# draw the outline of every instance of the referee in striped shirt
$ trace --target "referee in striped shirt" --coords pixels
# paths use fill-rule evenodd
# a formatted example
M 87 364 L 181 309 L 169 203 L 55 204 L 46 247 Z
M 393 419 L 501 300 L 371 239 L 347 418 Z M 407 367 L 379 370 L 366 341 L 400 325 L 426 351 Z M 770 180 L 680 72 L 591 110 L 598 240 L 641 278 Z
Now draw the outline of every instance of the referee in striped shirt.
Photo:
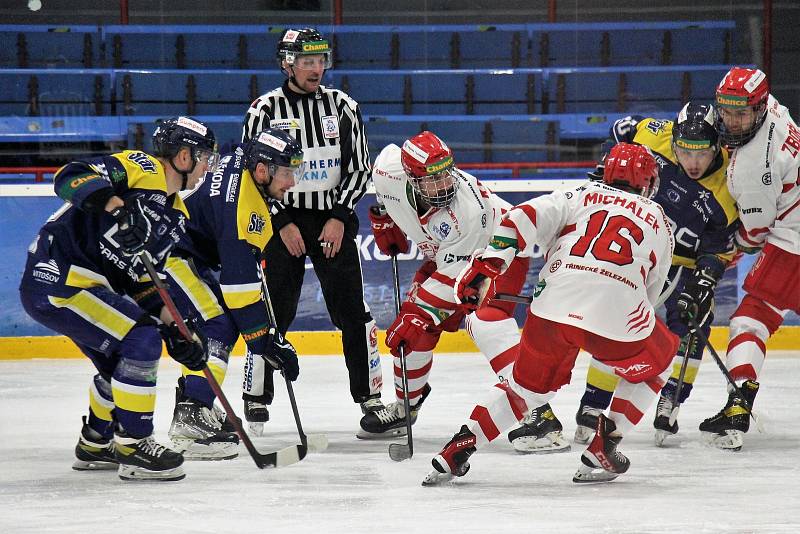
M 272 209 L 273 237 L 265 249 L 266 279 L 275 310 L 278 329 L 285 334 L 296 315 L 305 269 L 305 257 L 311 258 L 333 324 L 342 331 L 343 352 L 349 374 L 351 396 L 364 413 L 385 409 L 380 400 L 382 381 L 380 358 L 377 346 L 377 327 L 364 300 L 360 259 L 355 239 L 360 225 L 353 208 L 366 192 L 370 172 L 370 166 L 366 135 L 358 104 L 344 92 L 319 85 L 325 70 L 331 67 L 331 49 L 327 40 L 313 28 L 285 31 L 278 45 L 278 63 L 287 77 L 282 86 L 261 96 L 252 103 L 243 121 L 243 142 L 267 127 L 285 129 L 303 145 L 306 170 L 298 184 L 287 192 L 282 203 L 275 203 Z M 260 372 L 254 373 L 254 389 L 244 395 L 247 417 L 249 405 L 268 414 L 265 407 L 253 403 L 270 404 L 273 395 L 272 372 L 266 368 L 263 392 L 260 387 Z

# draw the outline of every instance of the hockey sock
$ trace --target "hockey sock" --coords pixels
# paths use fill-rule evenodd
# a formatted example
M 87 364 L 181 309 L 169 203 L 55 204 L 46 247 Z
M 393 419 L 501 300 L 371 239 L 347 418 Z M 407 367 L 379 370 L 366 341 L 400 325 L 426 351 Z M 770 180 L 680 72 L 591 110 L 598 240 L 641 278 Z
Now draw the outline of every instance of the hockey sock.
M 100 374 L 96 374 L 89 389 L 89 416 L 86 424 L 104 438 L 109 439 L 113 438 L 113 430 L 114 432 L 112 411 L 114 408 L 114 404 L 111 384 L 107 381 Z
M 485 355 L 493 370 L 501 381 L 507 380 L 511 375 L 513 365 L 517 358 L 520 335 L 516 321 L 501 310 L 493 307 L 485 307 L 466 317 L 466 327 L 467 331 L 480 351 Z
M 600 410 L 604 410 L 609 406 L 620 379 L 611 367 L 592 357 L 587 374 L 587 382 L 585 391 L 581 401 L 581 406 L 589 406 Z
M 151 326 L 137 326 L 130 331 L 123 340 L 118 349 L 120 358 L 112 377 L 111 383 L 115 408 L 115 418 L 131 437 L 146 437 L 153 433 L 153 416 L 156 394 L 156 380 L 162 344 L 161 339 L 155 327 Z
M 479 447 L 493 440 L 502 433 L 515 426 L 521 421 L 531 408 L 540 406 L 548 402 L 553 397 L 555 393 L 540 394 L 523 388 L 514 382 L 513 378 L 509 376 L 509 383 L 499 383 L 495 385 L 491 396 L 486 403 L 476 406 L 470 416 L 469 428 L 477 437 L 476 447 Z
M 423 351 L 419 352 L 410 352 L 405 356 L 409 393 L 409 402 L 410 406 L 414 406 L 418 403 L 427 384 L 431 369 L 433 356 L 432 351 Z M 396 357 L 394 359 L 394 377 L 395 391 L 397 399 L 402 402 L 403 398 L 402 381 L 402 373 L 400 359 Z
M 670 371 L 668 367 L 659 375 L 642 382 L 634 384 L 624 379 L 620 380 L 613 398 L 608 416 L 615 424 L 620 436 L 624 436 L 637 425 L 649 407 L 657 399 Z

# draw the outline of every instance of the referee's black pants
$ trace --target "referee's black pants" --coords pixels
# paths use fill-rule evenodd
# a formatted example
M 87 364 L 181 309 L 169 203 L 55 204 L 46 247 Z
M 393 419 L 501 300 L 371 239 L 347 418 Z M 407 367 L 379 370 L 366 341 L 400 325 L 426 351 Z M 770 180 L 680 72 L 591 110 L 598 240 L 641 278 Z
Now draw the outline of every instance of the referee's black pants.
M 358 249 L 355 241 L 359 227 L 358 217 L 353 213 L 345 225 L 344 234 L 340 251 L 331 259 L 326 258 L 318 238 L 325 224 L 330 218 L 331 211 L 288 207 L 292 222 L 298 227 L 305 244 L 306 254 L 296 258 L 289 253 L 278 232 L 270 240 L 265 250 L 265 275 L 276 317 L 278 329 L 285 335 L 296 316 L 305 272 L 305 255 L 310 258 L 317 276 L 331 321 L 342 333 L 342 349 L 349 375 L 351 396 L 355 402 L 362 402 L 371 396 L 368 328 L 373 319 L 364 301 L 362 274 Z M 275 387 L 268 365 L 264 385 L 264 401 L 271 402 Z M 375 394 L 374 384 L 371 393 Z

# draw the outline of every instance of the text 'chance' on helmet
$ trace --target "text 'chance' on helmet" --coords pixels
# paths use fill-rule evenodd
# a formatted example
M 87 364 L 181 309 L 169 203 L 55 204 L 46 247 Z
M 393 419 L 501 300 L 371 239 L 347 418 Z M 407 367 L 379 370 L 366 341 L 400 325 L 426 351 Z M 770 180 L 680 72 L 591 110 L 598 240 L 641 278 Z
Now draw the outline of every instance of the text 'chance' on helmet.
M 452 150 L 438 137 L 430 131 L 424 131 L 405 141 L 401 150 L 401 163 L 417 195 L 432 207 L 440 208 L 447 207 L 455 196 L 460 181 L 454 163 Z

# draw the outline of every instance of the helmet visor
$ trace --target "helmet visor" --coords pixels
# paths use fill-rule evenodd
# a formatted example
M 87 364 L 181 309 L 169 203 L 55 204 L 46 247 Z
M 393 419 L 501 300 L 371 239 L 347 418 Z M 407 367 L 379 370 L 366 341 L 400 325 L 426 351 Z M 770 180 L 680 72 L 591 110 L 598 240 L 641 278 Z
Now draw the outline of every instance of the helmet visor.
M 279 181 L 288 180 L 292 181 L 292 187 L 295 187 L 305 173 L 305 161 L 296 166 L 287 167 L 275 165 L 270 165 L 269 170 L 274 179 L 278 179 Z
M 205 163 L 207 166 L 207 171 L 212 173 L 216 171 L 218 167 L 220 159 L 220 154 L 216 151 L 212 151 L 200 149 L 194 149 L 194 155 L 195 161 L 199 163 Z
M 292 65 L 296 68 L 309 71 L 321 68 L 326 70 L 332 68 L 332 59 L 330 51 L 319 54 L 295 55 Z

